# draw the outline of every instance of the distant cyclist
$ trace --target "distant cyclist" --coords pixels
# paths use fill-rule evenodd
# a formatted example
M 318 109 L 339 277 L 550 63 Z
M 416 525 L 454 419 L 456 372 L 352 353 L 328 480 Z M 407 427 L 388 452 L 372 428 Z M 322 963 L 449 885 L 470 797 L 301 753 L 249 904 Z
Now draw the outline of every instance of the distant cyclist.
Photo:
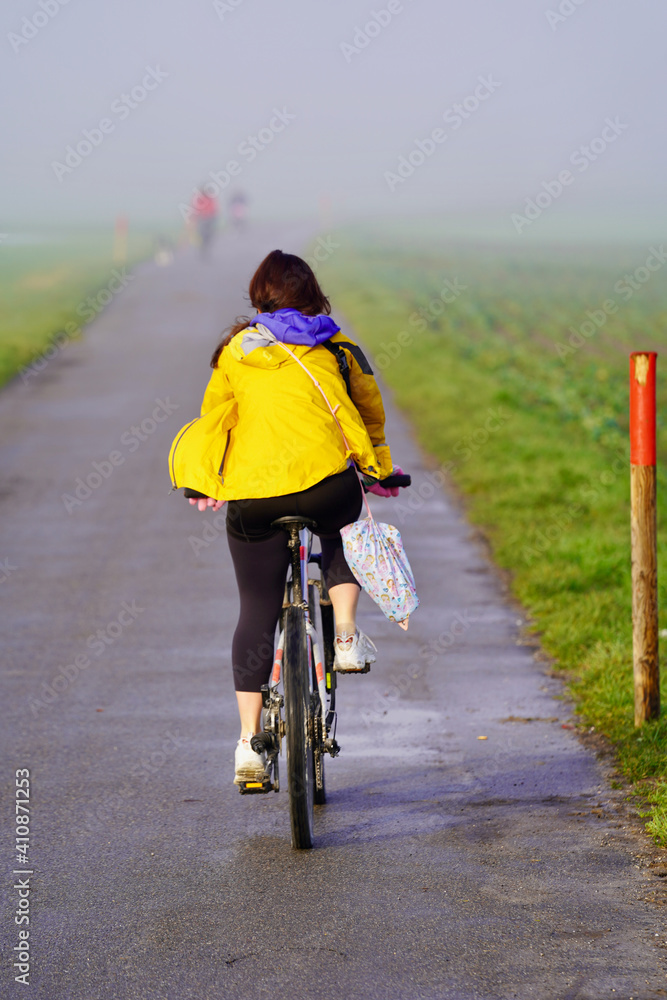
M 232 643 L 232 662 L 242 730 L 235 757 L 235 783 L 262 777 L 265 761 L 250 747 L 250 737 L 261 730 L 261 686 L 267 683 L 272 668 L 275 632 L 281 609 L 289 556 L 287 533 L 271 527 L 271 522 L 282 516 L 299 515 L 316 520 L 322 551 L 322 569 L 334 610 L 336 630 L 334 670 L 358 673 L 375 660 L 375 645 L 355 624 L 360 588 L 345 560 L 339 528 L 359 518 L 363 496 L 353 461 L 365 478 L 369 490 L 382 496 L 397 495 L 398 489 L 386 490 L 376 482 L 394 471 L 384 432 L 385 417 L 379 388 L 359 347 L 346 339 L 330 316 L 330 305 L 310 267 L 301 258 L 275 249 L 262 261 L 249 284 L 249 298 L 258 315 L 237 321 L 218 346 L 211 361 L 214 370 L 202 403 L 202 415 L 218 407 L 232 425 L 221 468 L 206 468 L 206 474 L 223 479 L 222 499 L 189 500 L 203 510 L 210 506 L 216 511 L 227 501 L 227 535 L 240 595 L 240 615 Z M 339 428 L 312 380 L 279 344 L 286 343 L 322 385 L 346 435 L 351 454 L 346 454 Z M 336 356 L 336 344 L 342 344 L 349 367 L 349 393 Z M 201 468 L 201 450 L 191 458 Z
M 247 219 L 248 201 L 246 195 L 241 191 L 236 191 L 230 198 L 228 204 L 228 213 L 231 224 L 237 229 L 241 229 L 245 227 Z
M 196 191 L 192 203 L 192 212 L 194 224 L 197 232 L 201 255 L 206 258 L 215 234 L 218 212 L 218 203 L 215 197 L 207 193 L 204 185 Z

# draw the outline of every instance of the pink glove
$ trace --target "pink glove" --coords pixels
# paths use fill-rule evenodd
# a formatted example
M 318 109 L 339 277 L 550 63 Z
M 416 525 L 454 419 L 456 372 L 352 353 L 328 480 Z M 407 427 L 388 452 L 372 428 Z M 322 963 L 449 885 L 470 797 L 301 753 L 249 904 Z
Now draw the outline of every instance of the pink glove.
M 225 501 L 216 500 L 210 497 L 208 498 L 202 498 L 198 499 L 194 498 L 189 498 L 189 503 L 192 505 L 197 505 L 199 511 L 205 511 L 207 507 L 211 507 L 213 511 L 217 511 L 224 505 Z
M 399 487 L 384 488 L 380 483 L 376 483 L 367 488 L 369 492 L 382 497 L 398 496 L 399 491 Z M 394 467 L 392 474 L 402 475 L 403 471 L 401 467 Z

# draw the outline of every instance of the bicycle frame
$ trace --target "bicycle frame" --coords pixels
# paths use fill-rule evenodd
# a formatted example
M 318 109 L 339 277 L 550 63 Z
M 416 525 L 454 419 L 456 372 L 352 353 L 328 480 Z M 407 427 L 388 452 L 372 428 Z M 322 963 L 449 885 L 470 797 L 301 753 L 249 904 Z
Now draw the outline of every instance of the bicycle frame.
M 305 617 L 308 654 L 308 662 L 312 665 L 314 673 L 313 681 L 319 695 L 320 713 L 309 721 L 308 736 L 316 764 L 323 752 L 335 757 L 341 750 L 335 738 L 336 720 L 335 700 L 336 676 L 333 670 L 333 610 L 324 579 L 314 579 L 309 576 L 309 563 L 321 565 L 321 555 L 311 553 L 312 533 L 303 522 L 307 519 L 291 518 L 280 526 L 289 531 L 290 563 L 291 572 L 286 582 L 280 633 L 269 684 L 261 686 L 264 712 L 264 731 L 251 740 L 256 749 L 266 752 L 267 761 L 264 779 L 260 781 L 249 781 L 239 786 L 241 794 L 280 791 L 278 757 L 282 752 L 282 741 L 286 733 L 285 720 L 281 717 L 285 699 L 279 690 L 284 655 L 286 610 L 290 607 L 298 607 Z M 314 592 L 318 593 L 325 642 L 323 658 L 314 621 Z M 324 802 L 324 792 L 322 787 L 320 801 Z
M 269 683 L 261 687 L 264 716 L 262 732 L 251 737 L 250 744 L 255 753 L 267 755 L 262 780 L 242 782 L 238 787 L 241 794 L 279 791 L 278 755 L 282 754 L 282 739 L 286 740 L 290 822 L 293 848 L 305 849 L 313 847 L 313 806 L 326 802 L 324 755 L 338 756 L 340 747 L 335 738 L 336 730 L 334 651 L 334 623 L 333 608 L 321 570 L 321 556 L 311 554 L 312 530 L 317 527 L 316 522 L 302 516 L 285 516 L 272 521 L 272 527 L 284 529 L 289 533 L 290 565 L 291 573 L 286 582 L 280 633 Z M 314 621 L 316 592 L 318 592 L 324 642 L 322 656 Z M 402 473 L 382 481 L 389 486 L 408 486 L 411 478 Z M 311 579 L 307 571 L 311 562 L 320 565 L 320 579 Z M 284 667 L 283 693 L 278 689 Z

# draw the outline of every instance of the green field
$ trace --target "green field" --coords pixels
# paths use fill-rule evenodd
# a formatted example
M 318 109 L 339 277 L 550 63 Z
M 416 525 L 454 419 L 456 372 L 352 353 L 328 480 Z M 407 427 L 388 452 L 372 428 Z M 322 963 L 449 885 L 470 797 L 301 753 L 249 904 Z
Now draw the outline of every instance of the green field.
M 426 239 L 404 232 L 345 230 L 334 235 L 339 246 L 317 272 L 338 313 L 347 317 L 373 355 L 378 369 L 417 430 L 424 449 L 436 458 L 466 499 L 469 516 L 489 538 L 497 563 L 511 572 L 514 593 L 529 611 L 544 650 L 569 680 L 583 724 L 603 732 L 616 747 L 619 767 L 649 810 L 648 829 L 659 842 L 667 843 L 667 716 L 636 731 L 633 722 L 629 504 L 628 355 L 631 350 L 662 350 L 667 330 L 667 257 L 658 243 L 614 248 L 576 245 L 547 248 L 448 242 L 431 231 Z M 667 378 L 658 359 L 658 494 L 659 566 L 666 561 L 667 445 L 663 416 L 667 406 Z M 665 607 L 665 579 L 660 585 L 660 604 Z M 667 613 L 661 613 L 661 628 L 667 627 Z
M 112 231 L 94 231 L 72 232 L 47 232 L 21 243 L 0 242 L 0 385 L 28 366 L 43 364 L 55 349 L 81 336 L 82 328 L 95 317 L 116 294 L 122 294 L 122 266 L 113 260 Z M 128 268 L 151 252 L 152 239 L 147 233 L 130 231 L 127 249 Z

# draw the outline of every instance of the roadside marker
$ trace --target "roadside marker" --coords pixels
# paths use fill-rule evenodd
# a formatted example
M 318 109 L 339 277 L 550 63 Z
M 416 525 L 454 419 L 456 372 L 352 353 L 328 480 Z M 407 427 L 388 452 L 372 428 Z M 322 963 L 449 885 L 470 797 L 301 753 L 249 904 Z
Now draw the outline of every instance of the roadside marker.
M 127 260 L 128 218 L 123 214 L 117 216 L 114 227 L 113 250 L 113 262 L 119 264 L 126 264 Z
M 660 717 L 660 681 L 659 677 L 656 508 L 656 352 L 633 352 L 630 357 L 631 533 L 632 567 L 632 598 L 635 726 L 639 727 L 646 721 Z

